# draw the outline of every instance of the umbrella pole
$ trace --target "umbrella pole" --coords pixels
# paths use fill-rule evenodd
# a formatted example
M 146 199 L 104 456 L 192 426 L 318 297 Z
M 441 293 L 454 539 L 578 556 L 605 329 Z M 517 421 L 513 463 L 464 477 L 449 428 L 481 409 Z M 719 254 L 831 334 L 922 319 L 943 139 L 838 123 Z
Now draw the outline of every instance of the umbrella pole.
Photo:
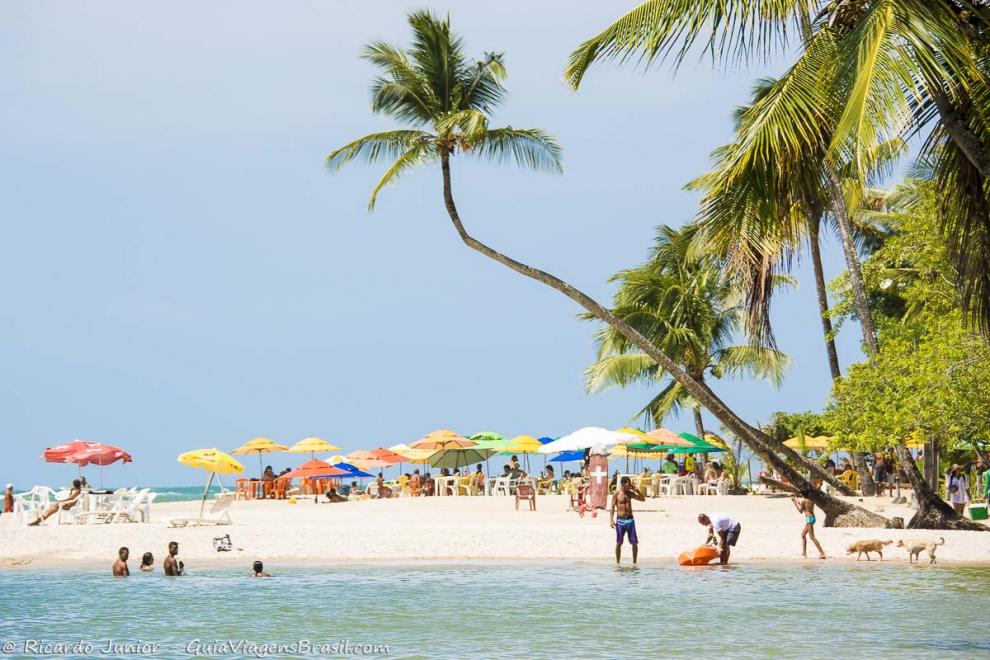
M 101 462 L 99 465 L 100 471 L 99 469 L 100 475 L 100 489 L 103 490 L 103 465 Z
M 202 518 L 209 489 L 212 483 L 215 473 L 211 472 L 203 495 L 199 517 Z
M 259 479 L 263 479 L 263 471 L 262 464 L 261 451 L 258 451 L 259 463 Z

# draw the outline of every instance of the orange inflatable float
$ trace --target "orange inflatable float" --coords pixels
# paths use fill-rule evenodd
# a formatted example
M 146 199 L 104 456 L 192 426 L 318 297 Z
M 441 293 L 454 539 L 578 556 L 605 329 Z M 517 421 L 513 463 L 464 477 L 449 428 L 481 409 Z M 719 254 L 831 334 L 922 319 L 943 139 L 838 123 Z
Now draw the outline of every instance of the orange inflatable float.
M 719 558 L 719 551 L 714 547 L 703 545 L 691 551 L 685 552 L 680 554 L 678 560 L 680 566 L 703 566 L 708 564 L 712 561 Z

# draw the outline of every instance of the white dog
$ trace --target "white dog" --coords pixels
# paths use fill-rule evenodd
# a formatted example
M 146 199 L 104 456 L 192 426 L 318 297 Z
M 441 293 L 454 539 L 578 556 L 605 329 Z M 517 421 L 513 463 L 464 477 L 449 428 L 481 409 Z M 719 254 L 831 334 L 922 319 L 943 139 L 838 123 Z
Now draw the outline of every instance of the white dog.
M 904 547 L 909 553 L 909 564 L 915 559 L 920 559 L 920 553 L 926 550 L 930 559 L 930 564 L 936 563 L 935 551 L 938 545 L 944 545 L 945 541 L 941 536 L 938 542 L 927 540 L 899 540 L 896 547 Z

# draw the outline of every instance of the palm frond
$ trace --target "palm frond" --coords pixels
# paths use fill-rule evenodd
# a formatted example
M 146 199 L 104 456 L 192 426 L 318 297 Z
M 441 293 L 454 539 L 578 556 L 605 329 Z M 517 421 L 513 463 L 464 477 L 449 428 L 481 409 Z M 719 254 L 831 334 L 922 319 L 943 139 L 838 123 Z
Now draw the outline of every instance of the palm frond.
M 563 151 L 553 136 L 540 129 L 518 129 L 508 127 L 487 130 L 482 137 L 473 140 L 471 151 L 475 156 L 497 162 L 511 162 L 519 166 L 531 169 L 559 173 L 563 172 L 562 159 Z
M 754 55 L 766 56 L 775 48 L 786 44 L 787 24 L 810 6 L 809 0 L 647 0 L 622 16 L 600 33 L 584 42 L 570 55 L 563 78 L 577 90 L 591 64 L 597 61 L 619 60 L 623 62 L 634 57 L 648 65 L 672 57 L 676 67 L 699 39 L 704 41 L 705 51 L 715 58 L 739 60 Z
M 713 365 L 723 375 L 736 377 L 745 376 L 753 376 L 769 381 L 776 387 L 780 387 L 790 363 L 790 358 L 785 354 L 777 350 L 763 346 L 740 345 L 725 347 L 717 352 Z
M 586 384 L 586 392 L 591 393 L 596 393 L 612 387 L 624 387 L 637 382 L 650 382 L 656 369 L 656 361 L 642 353 L 625 353 L 601 358 L 587 368 L 584 373 Z
M 420 142 L 415 144 L 399 157 L 389 168 L 380 179 L 374 188 L 369 198 L 368 207 L 369 213 L 374 210 L 379 192 L 387 185 L 394 185 L 402 174 L 411 169 L 436 161 L 438 157 L 436 150 L 433 144 L 429 142 Z
M 417 130 L 395 130 L 366 135 L 331 152 L 326 158 L 325 165 L 330 171 L 338 171 L 346 164 L 355 160 L 363 160 L 369 163 L 374 163 L 381 159 L 396 159 L 418 144 L 431 141 L 432 137 L 429 133 Z

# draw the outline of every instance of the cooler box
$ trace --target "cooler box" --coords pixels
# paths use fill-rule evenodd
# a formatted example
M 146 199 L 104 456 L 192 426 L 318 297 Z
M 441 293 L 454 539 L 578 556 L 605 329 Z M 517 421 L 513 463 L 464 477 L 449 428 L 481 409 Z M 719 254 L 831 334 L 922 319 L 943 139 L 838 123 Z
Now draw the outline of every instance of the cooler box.
M 988 520 L 988 504 L 975 504 L 969 506 L 969 511 L 970 515 L 973 520 Z

